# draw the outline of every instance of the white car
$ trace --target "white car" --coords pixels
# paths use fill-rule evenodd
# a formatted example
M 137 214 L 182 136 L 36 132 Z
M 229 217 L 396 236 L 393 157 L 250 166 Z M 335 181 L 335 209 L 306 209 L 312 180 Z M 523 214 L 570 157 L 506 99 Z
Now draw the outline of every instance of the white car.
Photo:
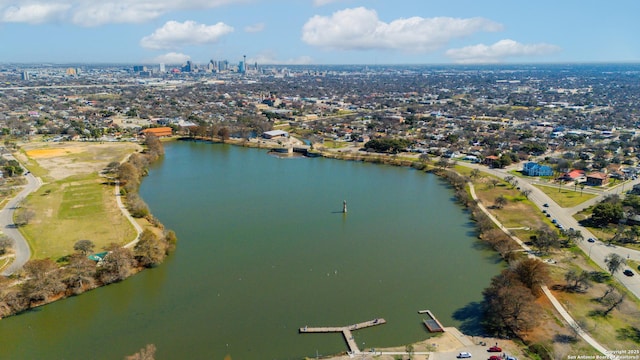
M 470 358 L 472 357 L 471 353 L 467 352 L 460 352 L 457 356 L 457 358 Z

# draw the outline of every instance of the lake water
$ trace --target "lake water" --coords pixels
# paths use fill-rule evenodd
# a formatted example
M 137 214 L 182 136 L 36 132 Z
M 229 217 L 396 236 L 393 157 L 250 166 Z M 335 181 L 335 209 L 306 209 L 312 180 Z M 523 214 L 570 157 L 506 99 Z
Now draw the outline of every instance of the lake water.
M 178 249 L 162 266 L 144 272 L 125 281 L 0 321 L 0 359 L 120 359 L 149 343 L 157 345 L 157 359 L 293 359 L 347 351 L 342 334 L 298 334 L 302 326 L 343 326 L 376 318 L 386 318 L 387 324 L 353 332 L 360 348 L 398 346 L 429 337 L 417 310 L 430 309 L 446 327 L 461 325 L 452 315 L 481 298 L 481 291 L 501 268 L 501 262 L 491 253 L 478 246 L 468 214 L 452 199 L 453 193 L 438 177 L 411 169 L 317 158 L 278 158 L 261 150 L 198 142 L 178 142 L 165 144 L 166 157 L 152 166 L 139 191 L 157 218 L 178 235 Z M 348 201 L 348 214 L 342 214 L 342 200 Z

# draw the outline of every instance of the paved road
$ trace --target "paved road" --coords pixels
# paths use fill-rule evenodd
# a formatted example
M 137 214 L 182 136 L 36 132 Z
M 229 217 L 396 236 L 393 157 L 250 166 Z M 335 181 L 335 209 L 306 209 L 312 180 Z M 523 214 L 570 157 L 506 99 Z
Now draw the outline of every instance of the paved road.
M 4 234 L 8 236 L 14 240 L 14 245 L 15 259 L 2 273 L 3 276 L 8 276 L 19 270 L 28 261 L 31 256 L 31 252 L 28 244 L 26 240 L 15 226 L 13 221 L 15 210 L 21 203 L 25 199 L 27 195 L 36 190 L 41 186 L 41 181 L 30 173 L 25 176 L 27 183 L 23 189 L 0 210 L 0 228 Z M 3 155 L 9 159 L 15 159 L 10 155 Z
M 611 253 L 615 253 L 626 259 L 640 261 L 640 251 L 617 246 L 609 246 L 597 239 L 593 244 L 585 240 L 591 238 L 596 238 L 588 229 L 580 225 L 573 216 L 579 211 L 600 201 L 606 196 L 612 194 L 622 194 L 624 189 L 629 190 L 634 185 L 640 183 L 640 179 L 628 182 L 615 188 L 605 191 L 601 194 L 573 208 L 562 208 L 541 190 L 531 183 L 535 178 L 529 179 L 525 177 L 518 177 L 518 186 L 522 189 L 528 189 L 532 191 L 528 198 L 541 209 L 545 209 L 544 204 L 548 204 L 547 210 L 551 215 L 551 217 L 563 225 L 565 229 L 572 228 L 581 231 L 585 241 L 579 242 L 578 245 L 595 263 L 603 269 L 607 269 L 604 258 Z M 640 274 L 630 277 L 623 275 L 622 271 L 630 267 L 625 266 L 613 276 L 640 300 Z M 462 162 L 458 162 L 458 164 L 478 169 L 504 179 L 504 177 L 510 175 L 507 169 L 490 169 L 484 166 Z

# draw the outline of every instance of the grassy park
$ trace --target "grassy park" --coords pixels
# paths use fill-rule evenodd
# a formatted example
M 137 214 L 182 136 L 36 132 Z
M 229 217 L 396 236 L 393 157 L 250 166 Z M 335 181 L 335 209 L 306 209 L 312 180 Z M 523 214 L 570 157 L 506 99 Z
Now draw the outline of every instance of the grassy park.
M 547 186 L 535 185 L 561 207 L 566 208 L 570 208 L 578 205 L 590 199 L 595 197 L 596 195 L 589 193 L 584 193 L 579 189 L 575 190 L 572 186 L 568 185 L 564 187 L 552 186 Z
M 110 162 L 123 160 L 127 155 L 139 149 L 138 144 L 124 143 L 61 143 L 35 142 L 27 144 L 22 148 L 23 160 L 34 174 L 42 179 L 43 185 L 22 204 L 22 210 L 32 210 L 35 215 L 21 230 L 30 244 L 34 258 L 51 258 L 55 260 L 72 252 L 74 243 L 79 240 L 87 239 L 92 241 L 98 250 L 111 243 L 124 243 L 132 240 L 136 235 L 133 227 L 122 214 L 117 205 L 113 186 L 106 184 L 104 178 L 98 174 Z

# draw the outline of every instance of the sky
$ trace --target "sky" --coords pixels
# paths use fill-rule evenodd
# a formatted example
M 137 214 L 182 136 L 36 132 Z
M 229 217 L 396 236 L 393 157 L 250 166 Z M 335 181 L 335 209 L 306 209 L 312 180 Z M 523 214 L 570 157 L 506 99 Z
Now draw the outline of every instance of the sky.
M 201 65 L 214 58 L 236 64 L 246 55 L 248 63 L 271 64 L 446 64 L 640 62 L 640 1 L 635 0 L 439 0 L 39 0 L 0 0 L 0 63 L 71 63 L 182 64 L 189 60 Z

